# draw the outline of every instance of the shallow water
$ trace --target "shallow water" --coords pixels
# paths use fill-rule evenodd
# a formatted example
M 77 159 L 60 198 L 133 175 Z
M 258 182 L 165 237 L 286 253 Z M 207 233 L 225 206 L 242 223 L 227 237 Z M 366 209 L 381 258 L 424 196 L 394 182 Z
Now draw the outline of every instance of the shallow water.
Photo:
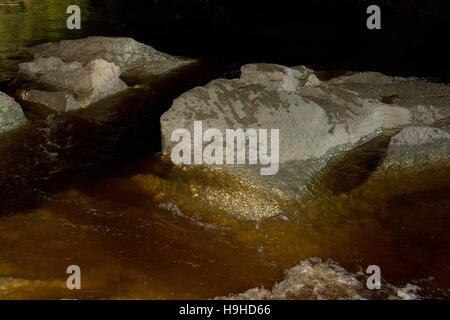
M 115 97 L 111 97 L 83 111 L 59 115 L 49 115 L 42 121 L 30 108 L 26 112 L 31 124 L 0 137 L 0 270 L 0 299 L 36 298 L 51 299 L 81 298 L 86 299 L 166 299 L 230 297 L 235 298 L 311 299 L 330 298 L 450 298 L 449 210 L 450 172 L 448 163 L 427 163 L 423 167 L 378 169 L 386 137 L 373 146 L 361 148 L 344 158 L 330 164 L 324 175 L 317 179 L 313 197 L 305 202 L 274 199 L 282 212 L 279 216 L 257 221 L 238 220 L 220 211 L 233 200 L 238 204 L 250 190 L 257 200 L 268 196 L 264 191 L 219 174 L 212 174 L 200 167 L 190 168 L 177 167 L 156 153 L 160 150 L 159 116 L 170 106 L 172 99 L 185 91 L 219 77 L 236 77 L 239 64 L 204 63 L 169 77 L 154 79 Z M 27 59 L 25 48 L 33 42 L 66 39 L 58 12 L 52 25 L 50 7 L 59 12 L 67 7 L 64 1 L 44 2 L 30 0 L 18 5 L 0 6 L 0 80 L 10 79 L 20 61 Z M 365 287 L 367 265 L 380 265 L 382 276 L 382 291 L 370 290 Z M 80 266 L 82 274 L 82 290 L 69 291 L 66 286 L 66 267 L 74 264 Z M 100 21 L 101 11 L 93 9 L 88 21 L 94 25 Z M 42 14 L 49 23 L 48 27 L 35 28 L 42 19 Z M 266 210 L 264 206 L 255 201 L 254 210 Z M 80 1 L 82 6 L 90 5 L 88 1 Z M 11 23 L 3 23 L 7 16 Z
M 194 175 L 170 164 L 164 157 L 152 156 L 135 167 L 132 172 L 110 173 L 99 178 L 85 179 L 73 186 L 64 186 L 60 192 L 32 191 L 39 196 L 32 209 L 0 217 L 0 293 L 3 298 L 102 298 L 150 299 L 193 298 L 212 298 L 246 292 L 241 298 L 297 298 L 306 299 L 329 298 L 448 298 L 450 257 L 448 250 L 450 239 L 447 230 L 450 186 L 447 166 L 442 166 L 374 174 L 366 181 L 349 192 L 336 194 L 329 192 L 306 202 L 282 201 L 283 215 L 258 221 L 243 221 L 215 212 L 201 200 L 208 195 L 197 191 L 198 185 L 236 191 L 237 185 L 223 176 L 211 185 L 211 179 L 197 171 Z M 384 290 L 372 291 L 365 288 L 365 268 L 372 264 L 380 265 Z M 72 264 L 80 265 L 82 272 L 82 291 L 66 290 L 66 267 Z M 280 281 L 271 294 L 257 289 L 247 292 L 250 288 L 270 288 Z M 142 179 L 151 183 L 151 188 L 142 187 Z M 298 264 L 285 278 L 283 273 Z

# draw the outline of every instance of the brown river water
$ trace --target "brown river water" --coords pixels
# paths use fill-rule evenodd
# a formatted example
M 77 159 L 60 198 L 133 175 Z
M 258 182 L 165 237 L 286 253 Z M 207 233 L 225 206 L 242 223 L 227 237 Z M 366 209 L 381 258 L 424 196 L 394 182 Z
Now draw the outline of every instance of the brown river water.
M 159 117 L 177 95 L 197 85 L 202 85 L 215 77 L 236 77 L 238 65 L 219 66 L 202 63 L 180 74 L 150 80 L 120 95 L 106 99 L 85 110 L 62 115 L 48 115 L 41 121 L 32 110 L 25 110 L 30 124 L 0 137 L 0 299 L 211 299 L 216 297 L 286 299 L 367 299 L 450 298 L 450 292 L 450 218 L 450 167 L 448 163 L 428 163 L 422 167 L 375 169 L 386 138 L 380 138 L 374 147 L 362 147 L 330 164 L 316 183 L 314 196 L 308 201 L 279 200 L 282 215 L 257 221 L 244 221 L 225 214 L 209 204 L 212 193 L 220 191 L 223 197 L 219 202 L 233 201 L 231 194 L 249 192 L 246 186 L 225 175 L 215 174 L 201 167 L 186 168 L 173 166 L 167 158 L 158 154 L 160 148 Z M 66 35 L 51 27 L 28 31 L 10 25 L 34 11 L 49 17 L 54 11 L 44 11 L 37 1 L 25 1 L 23 5 L 4 6 L 0 1 L 0 74 L 3 80 L 11 79 L 18 62 L 26 59 L 25 47 L 35 42 L 62 39 Z M 370 265 L 381 266 L 382 290 L 366 289 L 366 268 Z M 81 268 L 82 290 L 67 290 L 66 267 L 77 264 Z M 52 1 L 42 1 L 58 12 L 67 8 Z M 264 191 L 255 188 L 250 191 L 264 196 Z M 6 92 L 13 90 L 4 84 L 0 89 Z M 92 14 L 93 23 L 99 18 Z

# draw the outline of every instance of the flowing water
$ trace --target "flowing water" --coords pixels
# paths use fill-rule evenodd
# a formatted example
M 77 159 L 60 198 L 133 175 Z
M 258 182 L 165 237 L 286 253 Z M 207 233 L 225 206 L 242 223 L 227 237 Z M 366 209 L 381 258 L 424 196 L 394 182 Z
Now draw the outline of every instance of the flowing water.
M 159 117 L 170 105 L 172 100 L 184 91 L 218 77 L 236 77 L 239 63 L 221 64 L 216 62 L 197 65 L 181 73 L 153 79 L 122 94 L 104 100 L 83 111 L 59 115 L 49 114 L 41 121 L 32 110 L 25 110 L 32 123 L 0 137 L 0 299 L 36 298 L 49 299 L 171 299 L 220 298 L 317 299 L 450 298 L 450 236 L 448 232 L 450 200 L 450 168 L 448 163 L 428 163 L 422 167 L 394 168 L 386 169 L 379 166 L 380 154 L 389 138 L 381 138 L 368 148 L 364 146 L 330 164 L 316 182 L 314 198 L 303 202 L 278 199 L 282 215 L 257 221 L 244 221 L 219 212 L 222 205 L 235 200 L 232 195 L 249 193 L 249 187 L 226 175 L 214 174 L 202 167 L 187 168 L 173 166 L 167 158 L 158 154 L 160 147 Z M 31 43 L 64 38 L 66 34 L 52 25 L 17 34 L 20 30 L 19 21 L 28 15 L 41 14 L 50 18 L 53 12 L 42 9 L 65 11 L 65 1 L 23 1 L 17 5 L 1 1 L 0 6 L 1 79 L 10 79 L 19 61 L 26 59 L 24 48 Z M 66 267 L 77 264 L 82 270 L 82 289 L 70 291 L 66 286 Z M 382 276 L 382 290 L 368 290 L 366 285 L 368 265 L 380 265 Z M 264 190 L 250 188 L 253 194 L 265 198 Z M 95 24 L 99 17 L 92 13 L 89 22 Z M 260 203 L 254 202 L 254 210 L 264 210 Z M 5 85 L 0 90 L 8 92 L 10 88 Z M 59 26 L 60 18 L 55 18 L 55 26 Z M 213 198 L 217 206 L 209 205 Z

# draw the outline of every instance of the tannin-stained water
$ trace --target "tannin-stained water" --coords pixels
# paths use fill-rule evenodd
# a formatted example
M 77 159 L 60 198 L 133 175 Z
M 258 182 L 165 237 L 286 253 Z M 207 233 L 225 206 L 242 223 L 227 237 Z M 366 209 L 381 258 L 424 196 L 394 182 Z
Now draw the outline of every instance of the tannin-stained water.
M 0 298 L 85 299 L 183 299 L 224 297 L 312 299 L 325 298 L 450 298 L 449 211 L 450 172 L 448 163 L 428 163 L 422 167 L 376 170 L 379 163 L 371 150 L 361 150 L 330 167 L 317 181 L 312 198 L 306 201 L 278 200 L 283 215 L 258 221 L 239 220 L 219 211 L 228 202 L 238 201 L 249 192 L 248 186 L 221 174 L 213 175 L 202 168 L 176 168 L 163 157 L 154 154 L 160 149 L 159 116 L 181 92 L 221 76 L 237 76 L 238 64 L 221 71 L 206 65 L 167 79 L 154 79 L 121 95 L 109 98 L 83 111 L 61 115 L 50 115 L 41 121 L 31 110 L 24 110 L 33 123 L 0 137 Z M 25 60 L 26 47 L 36 42 L 58 40 L 74 36 L 65 30 L 66 4 L 59 1 L 40 1 L 28 0 L 17 6 L 0 3 L 0 81 L 7 80 L 14 76 L 18 62 Z M 364 270 L 371 264 L 381 267 L 383 289 L 379 291 L 366 289 Z M 67 290 L 68 265 L 78 265 L 81 269 L 81 290 Z M 101 10 L 94 8 L 90 1 L 79 1 L 83 9 L 92 9 L 87 21 L 98 27 L 102 22 Z M 262 190 L 250 188 L 262 200 L 267 194 Z M 253 202 L 255 210 L 265 210 L 261 203 Z M 85 27 L 81 32 L 94 33 L 97 29 Z M 238 193 L 244 196 L 232 198 Z
M 172 165 L 165 157 L 154 156 L 140 164 L 135 172 L 124 174 L 111 174 L 59 192 L 41 193 L 34 209 L 0 217 L 0 294 L 2 298 L 79 298 L 174 299 L 211 298 L 241 293 L 253 288 L 271 288 L 277 282 L 283 281 L 285 271 L 300 263 L 297 275 L 285 289 L 283 298 L 318 298 L 317 290 L 323 298 L 385 298 L 395 296 L 399 288 L 417 284 L 419 297 L 448 297 L 450 257 L 448 250 L 450 239 L 448 233 L 449 184 L 448 167 L 430 167 L 409 172 L 375 175 L 352 191 L 335 195 L 327 193 L 305 202 L 289 201 L 282 202 L 283 215 L 258 221 L 244 221 L 214 212 L 197 204 L 203 195 L 194 194 L 183 184 L 202 185 L 202 178 L 209 186 L 212 181 L 199 174 L 180 174 L 183 170 Z M 384 285 L 391 289 L 387 291 L 371 291 L 361 286 L 366 276 L 360 272 L 373 263 L 380 266 Z M 80 266 L 82 273 L 82 290 L 69 291 L 66 286 L 66 267 L 73 264 Z M 152 180 L 155 188 L 148 190 L 136 183 L 136 176 Z M 219 175 L 217 185 L 224 189 L 238 187 Z M 300 285 L 306 288 L 296 295 L 294 288 Z M 243 297 L 260 297 L 258 290 Z M 303 260 L 317 256 L 323 261 L 311 260 Z M 271 297 L 280 298 L 279 292 Z

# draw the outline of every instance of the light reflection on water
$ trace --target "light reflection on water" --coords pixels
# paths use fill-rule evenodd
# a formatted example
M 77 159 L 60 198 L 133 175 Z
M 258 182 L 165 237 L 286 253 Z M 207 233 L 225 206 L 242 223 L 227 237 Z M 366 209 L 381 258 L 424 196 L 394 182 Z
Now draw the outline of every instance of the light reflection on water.
M 38 204 L 39 209 L 0 218 L 0 279 L 12 277 L 16 283 L 4 284 L 3 297 L 8 298 L 189 298 L 210 298 L 243 292 L 254 287 L 271 288 L 276 281 L 281 281 L 285 270 L 310 257 L 331 258 L 351 272 L 357 272 L 371 264 L 380 265 L 384 281 L 400 286 L 426 279 L 426 288 L 419 292 L 426 297 L 448 297 L 449 276 L 448 233 L 448 214 L 449 168 L 440 166 L 401 172 L 378 173 L 350 192 L 334 196 L 327 194 L 307 202 L 287 201 L 284 205 L 284 216 L 258 221 L 244 221 L 213 212 L 210 207 L 203 207 L 201 201 L 186 189 L 180 187 L 184 182 L 179 170 L 163 159 L 153 157 L 143 163 L 139 169 L 140 175 L 154 181 L 164 178 L 167 184 L 156 183 L 153 189 L 143 189 L 132 175 L 112 175 L 92 184 L 44 196 Z M 83 290 L 75 292 L 65 289 L 65 268 L 70 264 L 77 264 L 83 269 Z M 367 298 L 387 297 L 381 294 L 358 289 Z M 235 184 L 227 185 L 226 176 L 216 184 L 224 188 L 236 188 Z M 199 173 L 192 183 L 201 184 L 203 177 Z M 298 298 L 315 298 L 312 290 L 309 296 L 304 293 Z M 208 178 L 203 183 L 212 183 Z M 322 272 L 316 280 L 323 278 Z

